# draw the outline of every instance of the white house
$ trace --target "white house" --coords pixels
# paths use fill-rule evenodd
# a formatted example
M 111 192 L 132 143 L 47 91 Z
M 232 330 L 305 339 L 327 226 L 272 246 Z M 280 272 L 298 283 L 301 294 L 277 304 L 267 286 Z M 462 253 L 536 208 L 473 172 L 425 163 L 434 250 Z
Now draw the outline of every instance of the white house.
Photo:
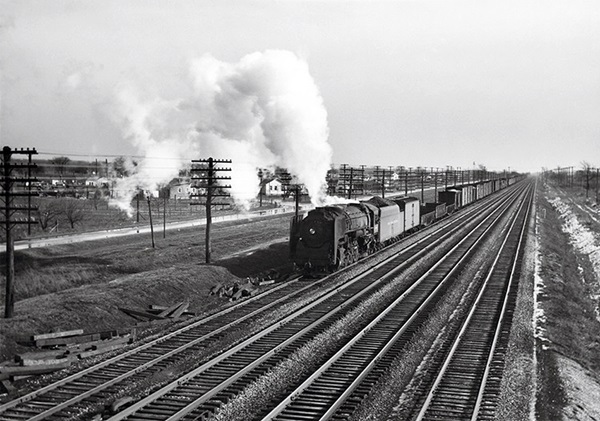
M 262 182 L 262 191 L 265 196 L 280 196 L 284 193 L 282 189 L 283 183 L 277 178 L 270 178 L 272 179 L 267 179 Z

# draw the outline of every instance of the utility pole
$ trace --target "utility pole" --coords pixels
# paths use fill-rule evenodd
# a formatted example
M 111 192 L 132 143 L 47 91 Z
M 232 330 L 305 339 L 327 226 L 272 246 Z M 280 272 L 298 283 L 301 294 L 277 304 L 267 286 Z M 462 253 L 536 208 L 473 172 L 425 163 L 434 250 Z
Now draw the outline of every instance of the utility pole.
M 349 183 L 348 185 L 349 180 L 348 169 L 348 164 L 341 164 L 340 166 L 338 179 L 341 180 L 343 189 L 344 195 L 346 195 L 349 189 Z
M 136 194 L 136 223 L 139 223 L 140 211 L 139 212 L 140 203 L 140 199 L 141 191 L 138 191 Z
M 31 191 L 32 182 L 28 181 L 27 184 L 28 188 L 27 203 L 27 221 L 31 221 L 31 217 L 32 203 L 31 205 L 32 189 Z M 26 155 L 28 155 L 27 176 L 28 180 L 31 180 L 32 176 L 31 171 L 33 167 L 32 158 L 32 154 L 30 153 Z M 31 223 L 27 223 L 27 235 L 31 237 Z
M 303 184 L 291 183 L 292 177 L 290 173 L 284 172 L 280 177 L 283 182 L 282 188 L 284 192 L 284 196 L 287 196 L 293 193 L 295 201 L 295 218 L 298 219 L 299 215 L 300 202 L 300 198 L 303 194 L 302 193 Z
M 381 193 L 381 198 L 385 198 L 386 177 L 386 170 L 384 169 L 379 169 L 381 168 L 377 165 L 375 169 L 375 173 L 376 181 L 380 183 Z M 391 175 L 391 171 L 390 169 L 390 173 Z
M 360 182 L 358 190 L 360 190 L 360 194 L 364 196 L 365 194 L 365 169 L 366 165 L 360 165 L 360 175 Z
M 349 188 L 348 193 L 348 199 L 350 199 L 352 198 L 353 188 L 353 180 L 354 176 L 353 171 L 354 173 L 354 168 L 351 167 L 350 170 Z
M 163 191 L 163 238 L 166 238 L 166 219 L 167 201 L 167 192 L 165 188 Z
M 147 192 L 147 200 L 149 216 L 149 219 L 151 231 L 151 237 L 152 247 L 154 250 L 155 246 L 154 235 L 153 222 L 151 208 L 151 192 Z
M 263 186 L 263 177 L 264 175 L 262 169 L 259 169 L 258 175 L 259 177 L 259 207 L 262 207 Z
M 424 204 L 424 177 L 425 171 L 422 169 L 420 169 L 421 183 L 421 203 Z
M 0 183 L 2 187 L 1 197 L 3 202 L 3 206 L 0 211 L 4 217 L 3 224 L 5 229 L 6 241 L 6 284 L 5 307 L 5 318 L 12 318 L 14 311 L 14 239 L 11 231 L 15 225 L 24 224 L 29 226 L 36 222 L 31 219 L 31 210 L 36 210 L 31 205 L 31 199 L 32 193 L 30 187 L 25 191 L 14 191 L 13 186 L 17 183 L 26 183 L 31 187 L 31 183 L 38 180 L 30 177 L 30 169 L 38 167 L 31 162 L 31 155 L 38 153 L 35 149 L 17 149 L 13 150 L 9 147 L 5 146 L 2 151 L 2 178 Z M 28 163 L 11 163 L 11 159 L 13 154 L 29 155 Z M 13 176 L 12 172 L 16 169 L 27 169 L 27 177 L 22 177 Z M 14 204 L 15 197 L 27 197 L 27 205 Z M 27 217 L 24 219 L 17 219 L 12 217 L 17 213 L 27 211 Z
M 203 181 L 202 186 L 206 186 L 206 192 L 202 194 L 191 195 L 191 197 L 205 197 L 205 203 L 197 202 L 189 204 L 194 205 L 200 205 L 204 204 L 206 208 L 206 227 L 205 250 L 205 264 L 211 264 L 211 238 L 210 238 L 212 219 L 212 205 L 229 205 L 229 203 L 219 202 L 213 202 L 213 197 L 229 197 L 230 195 L 226 193 L 219 193 L 216 189 L 222 189 L 231 188 L 231 185 L 219 185 L 218 182 L 222 180 L 231 180 L 230 176 L 216 176 L 215 174 L 222 171 L 231 171 L 231 168 L 216 167 L 217 164 L 230 163 L 233 161 L 226 159 L 214 159 L 211 157 L 207 159 L 192 160 L 192 164 L 200 164 L 200 168 L 192 168 L 191 171 L 200 173 L 200 177 L 193 177 L 194 179 Z
M 596 204 L 598 204 L 598 173 L 600 170 L 599 168 L 596 168 Z
M 446 166 L 445 175 L 445 188 L 447 191 L 448 187 L 448 168 L 449 170 L 448 166 Z
M 437 183 L 438 173 L 438 169 L 436 166 L 434 174 L 434 203 L 437 202 L 438 198 L 438 196 L 437 189 L 438 191 Z

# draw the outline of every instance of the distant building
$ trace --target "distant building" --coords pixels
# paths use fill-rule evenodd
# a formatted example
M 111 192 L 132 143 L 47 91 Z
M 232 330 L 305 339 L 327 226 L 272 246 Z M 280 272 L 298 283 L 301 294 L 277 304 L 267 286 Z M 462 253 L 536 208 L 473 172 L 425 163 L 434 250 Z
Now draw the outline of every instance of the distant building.
M 109 188 L 111 182 L 108 178 L 104 177 L 93 177 L 85 180 L 85 185 L 91 187 L 98 187 Z
M 198 191 L 199 189 L 195 187 L 189 182 L 184 182 L 180 183 L 173 184 L 169 186 L 170 190 L 170 198 L 181 200 L 179 199 L 190 199 L 190 196 L 193 195 L 199 194 Z
M 283 193 L 283 184 L 281 180 L 277 178 L 271 178 L 263 181 L 261 187 L 262 191 L 265 196 L 281 196 Z

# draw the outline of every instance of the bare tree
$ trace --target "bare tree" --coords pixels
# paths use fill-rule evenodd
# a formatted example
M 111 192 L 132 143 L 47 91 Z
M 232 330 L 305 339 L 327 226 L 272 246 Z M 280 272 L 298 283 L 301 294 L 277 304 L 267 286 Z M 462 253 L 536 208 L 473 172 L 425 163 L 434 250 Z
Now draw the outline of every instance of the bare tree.
M 52 158 L 49 162 L 54 166 L 59 176 L 62 178 L 65 172 L 65 170 L 70 161 L 71 161 L 70 158 L 63 156 L 59 157 L 56 157 Z
M 62 201 L 62 213 L 66 218 L 72 229 L 75 224 L 84 220 L 86 214 L 83 202 L 80 200 L 72 198 L 63 198 Z
M 51 221 L 59 216 L 62 212 L 60 203 L 61 199 L 52 199 L 46 198 L 38 201 L 37 208 L 37 218 L 40 224 L 40 227 L 45 231 L 49 226 Z

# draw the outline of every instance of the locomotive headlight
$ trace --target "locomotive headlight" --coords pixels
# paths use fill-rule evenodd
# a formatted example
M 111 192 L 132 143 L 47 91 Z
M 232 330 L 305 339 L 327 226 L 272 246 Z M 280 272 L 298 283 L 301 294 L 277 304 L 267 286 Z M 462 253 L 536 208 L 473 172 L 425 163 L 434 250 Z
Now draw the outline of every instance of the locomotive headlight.
M 316 231 L 314 228 L 310 228 L 309 231 L 310 234 L 313 235 L 317 232 Z

